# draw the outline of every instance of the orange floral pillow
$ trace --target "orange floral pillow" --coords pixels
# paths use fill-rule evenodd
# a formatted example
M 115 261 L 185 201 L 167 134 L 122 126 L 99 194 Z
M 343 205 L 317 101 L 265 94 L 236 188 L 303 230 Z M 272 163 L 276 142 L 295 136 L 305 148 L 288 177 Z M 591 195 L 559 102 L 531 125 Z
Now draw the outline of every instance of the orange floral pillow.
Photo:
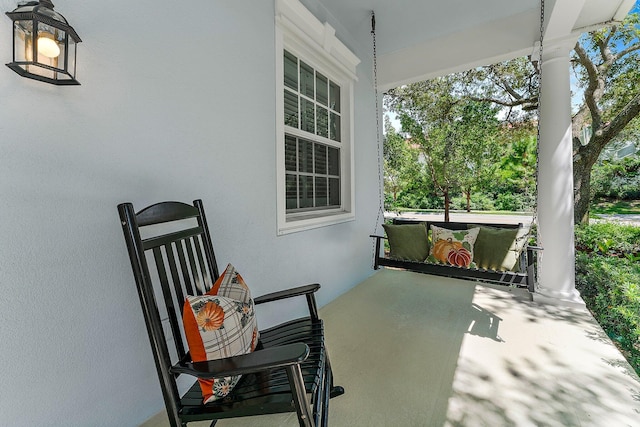
M 209 293 L 201 296 L 188 296 L 185 301 L 183 311 L 183 322 L 185 334 L 191 357 L 194 362 L 212 360 L 250 353 L 255 349 L 258 339 L 258 330 L 253 301 L 248 288 L 233 266 L 229 265 L 226 271 L 216 282 Z M 229 377 L 212 379 L 198 379 L 202 391 L 204 403 L 212 402 L 223 398 L 228 395 L 242 376 Z M 221 294 L 240 296 L 242 300 L 235 299 Z M 214 290 L 220 294 L 211 294 Z
M 480 230 L 479 228 L 473 228 L 466 230 L 451 230 L 431 225 L 432 243 L 430 254 L 425 261 L 429 262 L 446 264 L 466 268 L 476 268 L 473 262 L 474 250 L 474 245 Z

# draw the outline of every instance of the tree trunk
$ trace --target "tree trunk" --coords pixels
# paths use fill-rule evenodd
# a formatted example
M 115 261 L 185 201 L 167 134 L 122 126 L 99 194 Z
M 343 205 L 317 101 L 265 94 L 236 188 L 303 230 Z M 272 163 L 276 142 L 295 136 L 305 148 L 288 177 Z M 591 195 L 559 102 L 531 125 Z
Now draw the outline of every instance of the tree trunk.
M 448 189 L 444 191 L 444 221 L 449 223 L 450 219 L 449 213 L 450 205 L 450 197 Z
M 589 220 L 589 211 L 591 199 L 590 183 L 591 179 L 591 171 L 593 166 L 597 160 L 602 148 L 594 151 L 595 143 L 591 147 L 583 146 L 574 154 L 573 167 L 574 197 L 574 220 L 575 224 L 583 223 L 587 224 Z
M 470 211 L 470 206 L 471 190 L 467 190 L 469 191 L 465 191 L 466 199 L 466 212 L 469 213 Z
M 587 225 L 589 221 L 590 193 L 590 181 L 591 175 L 590 170 L 584 167 L 577 167 L 574 163 L 574 220 L 575 224 L 583 223 Z

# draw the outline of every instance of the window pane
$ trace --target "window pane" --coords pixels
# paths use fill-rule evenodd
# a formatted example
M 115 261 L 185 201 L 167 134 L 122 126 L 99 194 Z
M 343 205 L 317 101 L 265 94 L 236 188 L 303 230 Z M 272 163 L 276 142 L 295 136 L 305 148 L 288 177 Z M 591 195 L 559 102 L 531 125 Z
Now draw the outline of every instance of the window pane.
M 329 178 L 329 206 L 336 206 L 340 205 L 340 184 L 338 178 Z
M 285 125 L 294 127 L 298 129 L 298 96 L 295 94 L 285 89 L 284 92 L 284 115 Z
M 327 146 L 319 144 L 315 144 L 315 174 L 327 174 Z
M 301 120 L 301 129 L 311 133 L 315 133 L 315 104 L 311 101 L 301 98 L 301 105 L 302 115 Z
M 340 168 L 339 149 L 331 147 L 328 147 L 328 165 L 329 175 L 338 176 L 340 175 Z
M 330 118 L 330 139 L 337 141 L 341 141 L 341 117 L 335 113 L 331 113 Z
M 315 179 L 316 203 L 316 207 L 320 207 L 327 206 L 328 202 L 327 193 L 327 178 L 323 177 L 316 177 Z
M 295 138 L 288 135 L 285 138 L 285 166 L 287 171 L 297 171 L 297 146 Z
M 296 175 L 286 174 L 286 209 L 297 209 L 297 179 Z
M 300 93 L 301 93 L 314 100 L 314 69 L 300 60 Z
M 340 112 L 340 87 L 336 84 L 334 82 L 330 82 L 330 108 L 334 110 L 335 111 Z
M 323 137 L 328 137 L 328 113 L 327 109 L 317 106 L 316 127 L 316 134 Z
M 327 106 L 328 100 L 328 81 L 326 77 L 321 74 L 316 72 L 316 101 L 322 105 Z
M 299 163 L 298 168 L 299 172 L 313 173 L 313 144 L 312 142 L 300 139 L 299 142 Z
M 285 86 L 289 87 L 298 92 L 298 80 L 297 59 L 295 56 L 284 50 L 284 82 Z
M 309 176 L 299 176 L 299 180 L 300 208 L 308 208 L 313 207 L 313 178 Z
M 343 176 L 341 141 L 342 137 L 341 86 L 292 53 L 284 49 L 283 64 L 284 104 L 284 121 L 285 127 L 283 160 L 285 169 L 285 204 L 287 214 L 341 206 L 341 188 Z M 306 139 L 295 136 L 301 132 L 307 134 Z M 329 139 L 336 142 L 327 143 Z M 300 130 L 294 132 L 292 128 Z

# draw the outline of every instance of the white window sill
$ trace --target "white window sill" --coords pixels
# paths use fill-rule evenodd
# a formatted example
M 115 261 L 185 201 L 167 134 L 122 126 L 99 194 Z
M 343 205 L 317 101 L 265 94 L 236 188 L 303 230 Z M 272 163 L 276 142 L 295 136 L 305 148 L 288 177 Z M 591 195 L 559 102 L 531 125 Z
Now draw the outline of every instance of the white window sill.
M 283 235 L 306 230 L 333 225 L 340 223 L 351 221 L 355 219 L 355 214 L 352 212 L 339 211 L 331 214 L 314 212 L 305 214 L 290 214 L 287 218 L 284 224 L 279 224 L 278 231 L 278 235 Z

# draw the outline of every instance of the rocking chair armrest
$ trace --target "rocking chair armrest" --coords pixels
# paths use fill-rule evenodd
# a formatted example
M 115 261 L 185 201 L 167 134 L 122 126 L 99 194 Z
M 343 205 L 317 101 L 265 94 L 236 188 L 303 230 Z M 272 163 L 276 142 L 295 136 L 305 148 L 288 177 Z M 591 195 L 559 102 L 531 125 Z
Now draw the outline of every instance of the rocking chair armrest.
M 528 246 L 526 247 L 527 251 L 543 251 L 543 248 L 539 246 Z
M 254 304 L 258 304 L 280 300 L 293 297 L 305 295 L 309 295 L 314 293 L 320 288 L 320 284 L 316 283 L 297 287 L 285 290 L 275 292 L 267 294 L 254 298 Z
M 251 353 L 216 360 L 200 362 L 179 362 L 175 365 L 171 367 L 171 373 L 176 374 L 186 374 L 200 378 L 219 378 L 244 374 L 293 365 L 298 364 L 306 360 L 310 352 L 309 347 L 303 343 L 295 343 L 255 351 Z

